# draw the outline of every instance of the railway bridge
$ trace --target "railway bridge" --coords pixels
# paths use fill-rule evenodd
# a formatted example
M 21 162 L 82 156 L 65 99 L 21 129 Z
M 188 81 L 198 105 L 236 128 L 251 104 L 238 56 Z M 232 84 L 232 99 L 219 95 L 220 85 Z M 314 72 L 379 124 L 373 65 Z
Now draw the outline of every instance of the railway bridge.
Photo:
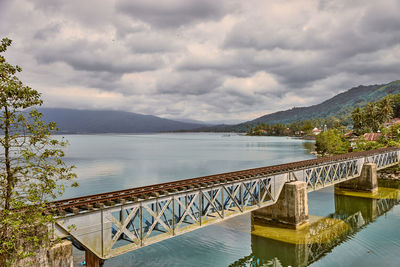
M 226 173 L 212 175 L 135 188 L 56 201 L 49 203 L 49 208 L 58 213 L 58 221 L 52 225 L 55 235 L 62 238 L 69 237 L 82 246 L 86 251 L 87 266 L 99 266 L 103 260 L 194 230 L 245 213 L 252 212 L 252 219 L 293 228 L 300 227 L 308 223 L 308 213 L 307 192 L 334 185 L 355 190 L 370 191 L 377 190 L 376 171 L 398 164 L 400 157 L 400 148 L 384 148 L 370 151 L 356 152 L 334 156 Z

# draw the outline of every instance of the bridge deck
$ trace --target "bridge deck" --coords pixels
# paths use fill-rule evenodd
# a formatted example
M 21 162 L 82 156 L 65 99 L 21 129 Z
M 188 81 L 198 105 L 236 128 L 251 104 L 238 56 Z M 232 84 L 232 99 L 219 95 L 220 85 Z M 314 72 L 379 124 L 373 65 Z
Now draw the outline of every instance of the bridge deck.
M 297 180 L 306 182 L 309 191 L 311 191 L 358 177 L 365 162 L 376 163 L 379 170 L 399 163 L 399 148 L 384 148 L 371 151 L 349 153 L 325 158 L 321 158 L 265 167 L 194 178 L 166 183 L 56 201 L 49 203 L 49 207 L 59 212 L 60 218 L 54 226 L 57 235 L 68 234 L 99 257 L 105 259 L 190 231 L 218 222 L 222 220 L 274 204 L 277 200 L 285 182 Z

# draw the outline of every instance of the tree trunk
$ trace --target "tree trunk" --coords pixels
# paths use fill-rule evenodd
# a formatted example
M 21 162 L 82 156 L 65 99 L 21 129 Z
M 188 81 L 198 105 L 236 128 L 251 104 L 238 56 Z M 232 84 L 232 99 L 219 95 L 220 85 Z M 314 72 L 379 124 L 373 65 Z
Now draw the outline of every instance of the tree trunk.
M 4 145 L 5 153 L 6 177 L 7 186 L 6 187 L 5 203 L 4 210 L 6 211 L 10 210 L 10 203 L 12 195 L 13 185 L 13 176 L 11 170 L 10 157 L 9 153 L 10 143 L 9 131 L 10 125 L 10 115 L 8 111 L 8 107 L 6 105 L 5 107 L 5 127 L 4 131 L 5 137 Z

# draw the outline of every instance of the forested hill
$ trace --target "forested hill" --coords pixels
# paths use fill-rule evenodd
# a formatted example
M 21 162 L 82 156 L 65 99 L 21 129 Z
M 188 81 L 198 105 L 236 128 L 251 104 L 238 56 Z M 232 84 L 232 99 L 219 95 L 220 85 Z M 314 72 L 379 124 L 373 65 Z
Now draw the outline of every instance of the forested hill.
M 51 108 L 40 108 L 39 111 L 42 112 L 44 120 L 48 122 L 51 121 L 55 121 L 61 133 L 149 133 L 170 131 L 183 130 L 189 130 L 197 128 L 205 125 L 199 124 L 181 122 L 162 118 L 150 115 L 145 115 L 128 112 L 116 111 L 105 111 L 65 109 Z
M 209 127 L 203 127 L 196 130 L 201 131 L 230 132 L 228 131 L 244 132 L 248 131 L 248 127 L 257 125 L 258 123 L 273 124 L 281 123 L 286 124 L 298 121 L 321 118 L 327 118 L 333 116 L 339 119 L 346 124 L 351 124 L 351 113 L 356 106 L 363 107 L 369 102 L 374 102 L 390 94 L 395 94 L 400 93 L 400 80 L 381 85 L 360 86 L 352 88 L 329 99 L 319 104 L 307 107 L 303 107 L 293 108 L 289 110 L 277 112 L 265 115 L 256 119 L 235 125 L 220 125 Z
M 329 99 L 319 104 L 307 107 L 294 108 L 289 110 L 274 113 L 262 116 L 247 123 L 256 124 L 262 122 L 268 124 L 284 123 L 285 124 L 297 121 L 300 121 L 308 119 L 323 118 L 334 116 L 343 120 L 349 120 L 351 113 L 356 106 L 364 107 L 369 102 L 374 102 L 389 94 L 393 94 L 400 93 L 400 81 L 396 81 L 383 85 L 360 86 L 352 88 Z

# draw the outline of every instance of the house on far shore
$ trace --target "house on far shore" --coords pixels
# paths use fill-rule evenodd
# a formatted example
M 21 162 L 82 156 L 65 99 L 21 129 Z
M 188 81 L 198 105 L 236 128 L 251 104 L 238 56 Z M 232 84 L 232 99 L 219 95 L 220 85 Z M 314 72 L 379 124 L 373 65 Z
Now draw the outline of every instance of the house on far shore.
M 357 141 L 359 136 L 358 135 L 351 131 L 346 133 L 345 132 L 344 137 L 347 139 L 351 142 Z
M 295 135 L 298 136 L 304 135 L 304 132 L 302 131 L 295 131 Z
M 349 132 L 344 135 L 350 143 L 351 148 L 353 148 L 353 149 L 357 146 L 357 142 L 360 141 L 360 136 L 358 136 L 352 132 Z M 376 133 L 366 133 L 362 135 L 363 139 L 363 140 L 377 142 L 382 135 L 381 131 Z
M 365 133 L 363 136 L 366 142 L 367 141 L 378 141 L 380 137 L 383 134 L 379 132 L 377 133 Z
M 317 135 L 321 133 L 323 131 L 321 130 L 316 127 L 315 127 L 312 132 L 313 132 L 314 135 Z

